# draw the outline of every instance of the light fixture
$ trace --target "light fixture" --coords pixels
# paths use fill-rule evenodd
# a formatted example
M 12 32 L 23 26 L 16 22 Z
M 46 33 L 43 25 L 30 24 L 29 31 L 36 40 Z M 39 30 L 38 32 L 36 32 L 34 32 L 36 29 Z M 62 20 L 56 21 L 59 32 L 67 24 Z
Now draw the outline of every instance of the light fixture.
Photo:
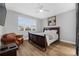
M 41 9 L 38 11 L 43 12 L 45 11 Z
M 41 13 L 46 12 L 50 12 L 50 10 L 45 9 L 44 5 L 40 4 L 38 4 L 38 8 L 36 9 L 39 9 L 35 12 L 39 13 L 40 12 Z

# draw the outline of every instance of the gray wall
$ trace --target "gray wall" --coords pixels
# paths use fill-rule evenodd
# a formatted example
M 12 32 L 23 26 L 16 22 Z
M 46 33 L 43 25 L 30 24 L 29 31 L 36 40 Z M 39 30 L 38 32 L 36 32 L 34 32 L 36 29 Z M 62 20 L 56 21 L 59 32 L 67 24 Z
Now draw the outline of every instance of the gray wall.
M 55 17 L 57 18 L 56 23 L 57 26 L 60 26 L 60 38 L 61 40 L 73 43 L 75 43 L 76 33 L 76 14 L 75 10 L 71 10 L 73 11 L 69 11 L 58 15 Z M 29 17 L 26 15 L 25 15 L 12 11 L 8 10 L 7 13 L 6 20 L 5 27 L 4 31 L 5 29 L 4 33 L 13 32 L 20 34 L 23 34 L 26 39 L 27 37 L 27 32 L 19 32 L 17 28 L 18 24 L 17 22 L 18 22 L 17 18 L 18 20 L 18 16 Z M 42 20 L 38 19 L 36 19 L 37 21 L 37 29 L 38 31 L 36 32 L 42 32 L 43 27 L 47 26 L 47 19 Z M 28 17 L 30 18 L 34 19 L 36 18 Z
M 19 16 L 28 18 L 33 19 L 35 19 L 37 22 L 37 32 L 41 32 L 42 30 L 42 23 L 41 19 L 34 18 L 30 16 L 19 13 L 14 11 L 8 10 L 7 11 L 6 19 L 5 26 L 4 33 L 8 33 L 13 32 L 15 33 L 24 35 L 25 39 L 26 38 L 29 36 L 27 35 L 28 33 L 24 31 L 18 31 L 18 18 Z
M 76 10 L 72 10 L 61 14 L 56 15 L 56 26 L 60 26 L 60 40 L 66 42 L 75 44 L 76 36 Z M 43 27 L 47 26 L 48 24 L 46 23 L 48 23 L 46 18 L 45 20 L 44 18 L 43 23 Z
M 7 11 L 6 19 L 5 24 L 5 28 L 4 26 L 5 30 L 4 28 L 4 33 L 15 32 L 16 34 L 17 30 L 17 18 L 18 20 L 17 16 L 18 17 L 16 13 L 8 10 Z
M 56 19 L 57 23 L 56 23 L 59 27 L 60 25 L 60 38 L 61 40 L 70 42 L 75 43 L 76 37 L 76 10 L 72 10 L 58 15 L 56 17 L 57 21 Z

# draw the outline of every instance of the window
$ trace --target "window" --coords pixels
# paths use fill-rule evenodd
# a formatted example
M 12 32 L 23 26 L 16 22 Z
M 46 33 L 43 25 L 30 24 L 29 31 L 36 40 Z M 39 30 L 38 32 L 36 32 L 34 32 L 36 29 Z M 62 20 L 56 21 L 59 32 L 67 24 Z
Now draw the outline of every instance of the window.
M 21 31 L 35 31 L 36 29 L 36 20 L 28 18 L 20 17 L 18 17 L 18 30 Z

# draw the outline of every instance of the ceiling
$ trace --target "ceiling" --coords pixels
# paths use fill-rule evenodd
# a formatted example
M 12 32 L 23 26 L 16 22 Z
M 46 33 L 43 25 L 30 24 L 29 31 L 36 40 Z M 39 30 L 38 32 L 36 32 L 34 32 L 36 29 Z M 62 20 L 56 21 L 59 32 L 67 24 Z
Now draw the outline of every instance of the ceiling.
M 38 12 L 39 7 L 38 9 L 39 6 L 39 3 L 6 3 L 6 7 L 8 10 L 12 10 L 23 14 L 31 16 L 36 18 L 43 19 L 48 18 L 48 17 L 57 15 L 64 12 L 68 12 L 67 11 L 75 9 L 75 3 L 40 3 L 42 6 L 43 4 L 43 9 L 49 10 L 49 12 Z

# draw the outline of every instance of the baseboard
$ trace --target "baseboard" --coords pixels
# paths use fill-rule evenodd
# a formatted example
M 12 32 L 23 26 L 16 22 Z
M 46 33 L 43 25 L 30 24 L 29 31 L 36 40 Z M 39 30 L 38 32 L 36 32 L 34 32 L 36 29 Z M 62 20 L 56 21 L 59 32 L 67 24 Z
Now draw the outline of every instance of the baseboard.
M 60 41 L 72 44 L 76 45 L 75 44 L 77 43 L 73 42 L 64 40 L 60 40 Z

